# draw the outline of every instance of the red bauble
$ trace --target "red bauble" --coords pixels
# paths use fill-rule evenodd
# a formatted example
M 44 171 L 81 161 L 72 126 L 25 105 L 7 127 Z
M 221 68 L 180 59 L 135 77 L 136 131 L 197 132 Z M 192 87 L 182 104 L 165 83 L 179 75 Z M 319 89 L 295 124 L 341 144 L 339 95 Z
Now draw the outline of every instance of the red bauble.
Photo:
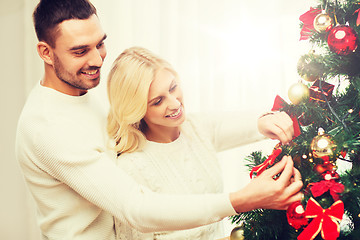
M 304 208 L 301 203 L 301 201 L 296 201 L 298 202 L 293 202 L 288 208 L 286 213 L 288 222 L 291 226 L 298 230 L 299 229 L 304 226 L 308 225 L 308 221 L 305 217 L 305 213 Z
M 350 27 L 346 25 L 338 25 L 330 30 L 327 41 L 329 46 L 330 50 L 340 55 L 347 55 L 353 52 L 357 49 L 358 45 L 358 41 L 356 32 Z

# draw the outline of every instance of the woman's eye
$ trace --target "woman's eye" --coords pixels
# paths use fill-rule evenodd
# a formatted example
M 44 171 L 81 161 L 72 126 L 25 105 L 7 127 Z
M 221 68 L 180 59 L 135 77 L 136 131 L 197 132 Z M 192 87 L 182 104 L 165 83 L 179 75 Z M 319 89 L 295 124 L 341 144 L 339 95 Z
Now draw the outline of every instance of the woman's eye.
M 160 98 L 156 100 L 153 104 L 153 105 L 157 106 L 158 105 L 162 102 L 162 98 Z
M 169 91 L 171 92 L 175 90 L 177 86 L 176 84 L 170 88 Z

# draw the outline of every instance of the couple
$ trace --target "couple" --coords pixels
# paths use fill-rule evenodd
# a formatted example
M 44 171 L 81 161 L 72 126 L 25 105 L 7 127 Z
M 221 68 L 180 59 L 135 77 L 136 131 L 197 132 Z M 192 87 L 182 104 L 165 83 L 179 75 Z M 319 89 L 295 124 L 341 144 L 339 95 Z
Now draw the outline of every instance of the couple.
M 220 118 L 199 116 L 186 116 L 178 75 L 167 62 L 142 48 L 131 48 L 123 52 L 114 63 L 108 79 L 108 91 L 110 103 L 110 111 L 102 105 L 95 93 L 89 90 L 99 85 L 101 67 L 106 56 L 105 40 L 107 36 L 102 29 L 94 6 L 86 0 L 41 0 L 34 12 L 35 29 L 39 40 L 37 51 L 44 62 L 45 76 L 29 95 L 19 120 L 17 133 L 16 154 L 29 187 L 37 205 L 38 221 L 44 239 L 213 239 L 218 229 L 217 222 L 228 216 L 258 208 L 286 209 L 289 204 L 301 198 L 302 183 L 290 157 L 285 157 L 282 161 L 253 180 L 244 188 L 232 193 L 221 193 L 222 187 L 218 164 L 215 152 L 259 139 L 256 133 L 256 121 L 242 115 Z M 290 118 L 284 113 L 275 113 L 258 118 L 258 128 L 265 136 L 280 139 L 284 144 L 291 140 L 293 132 Z M 281 172 L 281 176 L 276 182 L 273 176 Z M 112 151 L 107 146 L 109 135 L 111 142 Z

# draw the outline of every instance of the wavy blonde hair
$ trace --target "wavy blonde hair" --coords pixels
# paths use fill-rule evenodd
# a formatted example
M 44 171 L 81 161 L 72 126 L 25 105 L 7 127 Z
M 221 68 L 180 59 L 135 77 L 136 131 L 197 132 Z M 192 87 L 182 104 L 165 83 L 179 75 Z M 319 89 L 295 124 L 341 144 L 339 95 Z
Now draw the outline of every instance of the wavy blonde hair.
M 160 70 L 165 69 L 171 72 L 177 79 L 177 74 L 168 62 L 158 57 L 147 49 L 139 47 L 132 47 L 122 52 L 114 62 L 110 71 L 108 78 L 107 92 L 110 104 L 110 108 L 107 125 L 107 131 L 110 138 L 115 141 L 114 149 L 118 154 L 135 151 L 141 149 L 145 141 L 144 131 L 146 128 L 146 124 L 143 120 L 147 110 L 148 96 L 150 85 Z

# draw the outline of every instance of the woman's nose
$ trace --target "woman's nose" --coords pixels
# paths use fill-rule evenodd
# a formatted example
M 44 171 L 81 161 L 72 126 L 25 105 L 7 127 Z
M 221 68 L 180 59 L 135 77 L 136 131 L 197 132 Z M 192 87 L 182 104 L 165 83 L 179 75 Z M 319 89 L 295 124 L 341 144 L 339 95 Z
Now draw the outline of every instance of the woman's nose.
M 170 98 L 169 96 L 169 106 L 168 104 L 169 109 L 177 109 L 181 106 L 181 102 L 180 101 L 177 97 L 178 96 L 174 96 L 172 94 Z

